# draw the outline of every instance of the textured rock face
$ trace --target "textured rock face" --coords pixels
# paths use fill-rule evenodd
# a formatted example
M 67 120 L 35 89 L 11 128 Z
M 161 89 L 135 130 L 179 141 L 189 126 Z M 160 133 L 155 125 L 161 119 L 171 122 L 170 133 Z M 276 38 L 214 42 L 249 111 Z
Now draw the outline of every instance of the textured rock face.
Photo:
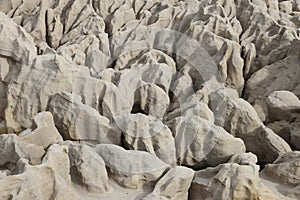
M 176 153 L 180 163 L 187 165 L 194 168 L 197 168 L 209 165 L 214 166 L 227 161 L 233 154 L 245 152 L 245 146 L 242 140 L 235 138 L 220 127 L 216 126 L 212 123 L 207 120 L 201 118 L 196 116 L 191 117 L 184 117 L 176 118 L 170 125 L 172 130 L 175 135 Z
M 85 199 L 89 200 L 132 199 L 194 200 L 203 199 L 300 199 L 299 165 L 300 135 L 300 0 L 160 0 L 23 0 L 1 0 L 0 7 L 0 200 L 23 199 L 41 200 L 56 199 Z
M 147 152 L 127 150 L 115 145 L 101 144 L 96 146 L 94 150 L 103 158 L 106 165 L 109 169 L 114 179 L 120 184 L 126 187 L 132 188 L 136 188 L 140 187 L 145 183 L 147 183 L 158 180 L 162 175 L 169 167 L 168 165 L 155 156 Z
M 35 116 L 34 119 L 33 127 L 37 127 L 31 132 L 31 129 L 27 130 L 26 130 L 20 134 L 21 138 L 20 139 L 25 142 L 31 143 L 36 145 L 41 146 L 45 149 L 54 143 L 57 143 L 63 140 L 63 139 L 57 129 L 56 129 L 52 115 L 50 112 L 41 112 Z
M 123 133 L 124 139 L 124 146 L 131 150 L 135 150 L 146 151 L 155 155 L 163 161 L 170 164 L 175 163 L 176 161 L 175 141 L 169 128 L 165 125 L 158 119 L 150 116 L 151 117 L 141 114 L 132 114 L 130 115 L 126 115 L 120 116 L 116 119 L 116 123 Z
M 209 168 L 195 172 L 195 176 L 190 190 L 190 199 L 245 199 L 278 199 L 272 193 L 262 182 L 259 177 L 259 172 L 258 174 L 259 167 L 252 162 L 250 155 L 247 155 L 251 163 L 247 163 L 241 160 L 238 164 L 233 162 L 240 160 L 232 160 L 233 163 L 222 164 L 215 168 Z
M 300 173 L 298 169 L 299 160 L 300 156 L 300 152 L 298 151 L 293 151 L 295 152 L 290 152 L 285 154 L 281 156 L 271 164 L 268 164 L 264 170 L 268 175 L 277 179 L 281 180 L 283 184 L 288 184 L 288 183 L 297 185 L 300 184 Z
M 300 101 L 292 92 L 286 91 L 275 91 L 269 95 L 266 102 L 267 102 L 268 114 L 270 122 L 271 121 L 281 121 L 279 120 L 291 121 L 296 117 L 295 115 L 300 113 Z
M 281 156 L 277 159 L 271 164 L 266 165 L 265 169 L 262 172 L 263 178 L 264 176 L 266 180 L 272 181 L 275 183 L 272 187 L 272 190 L 283 196 L 285 196 L 291 199 L 297 199 L 300 197 L 299 190 L 300 181 L 299 164 L 300 152 L 298 151 L 292 151 L 294 152 L 289 152 Z
M 94 195 L 99 195 L 106 192 L 110 192 L 111 188 L 108 183 L 108 176 L 105 167 L 105 163 L 103 159 L 95 152 L 90 147 L 82 145 L 75 145 L 71 143 L 66 143 L 70 147 L 68 152 L 70 163 L 70 172 L 72 181 L 80 186 L 84 190 L 86 190 L 87 196 Z
M 107 143 L 120 144 L 121 140 L 121 135 L 119 131 L 114 131 L 110 125 L 109 121 L 106 117 L 102 116 L 94 109 L 82 103 L 79 95 L 68 93 L 59 93 L 54 95 L 49 105 L 49 109 L 53 114 L 56 125 L 60 131 L 63 135 L 65 139 L 89 141 L 99 143 Z
M 247 151 L 251 151 L 257 155 L 260 162 L 268 163 L 274 161 L 278 156 L 291 150 L 290 146 L 283 139 L 277 135 L 270 129 L 264 126 L 262 122 L 259 118 L 254 108 L 246 101 L 242 99 L 228 99 L 223 105 L 225 109 L 220 111 L 224 113 L 218 115 L 225 117 L 219 120 L 219 124 L 224 124 L 224 128 L 229 132 L 235 136 L 241 138 L 244 142 L 246 146 Z
M 153 191 L 145 197 L 144 196 L 143 200 L 160 199 L 188 199 L 188 190 L 190 186 L 194 176 L 194 171 L 185 167 L 177 166 L 177 167 L 170 169 L 156 184 Z

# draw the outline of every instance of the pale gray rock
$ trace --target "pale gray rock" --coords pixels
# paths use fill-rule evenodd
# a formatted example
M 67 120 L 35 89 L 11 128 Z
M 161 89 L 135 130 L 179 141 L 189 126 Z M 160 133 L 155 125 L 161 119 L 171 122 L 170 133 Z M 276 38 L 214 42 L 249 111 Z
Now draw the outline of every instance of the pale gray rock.
M 300 120 L 298 117 L 294 122 L 290 123 L 286 121 L 276 121 L 272 123 L 267 124 L 268 127 L 270 128 L 277 134 L 281 137 L 287 142 L 294 148 L 298 150 L 300 150 Z
M 63 140 L 60 134 L 56 128 L 54 122 L 52 114 L 49 112 L 42 112 L 37 114 L 34 118 L 33 128 L 34 127 L 36 127 L 33 131 L 23 136 L 19 135 L 20 137 L 19 139 L 24 142 L 31 143 L 36 145 L 41 146 L 45 149 L 51 145 L 52 144 L 57 143 Z
M 166 92 L 161 88 L 154 84 L 145 83 L 140 86 L 140 87 L 136 89 L 134 99 L 134 106 L 137 106 L 137 108 L 141 109 L 141 113 L 142 112 L 152 116 L 162 119 L 164 116 L 169 106 L 170 102 L 169 98 Z M 134 108 L 133 107 L 133 112 L 137 112 L 140 110 L 134 110 L 136 108 Z
M 29 34 L 20 26 L 14 23 L 12 19 L 11 19 L 6 15 L 4 13 L 0 12 L 0 21 L 1 27 L 2 27 L 0 32 L 1 38 L 1 48 L 0 53 L 1 57 L 5 56 L 5 57 L 13 60 L 20 63 L 30 65 L 33 61 L 36 55 L 36 49 L 34 45 L 33 40 Z M 4 80 L 2 76 L 0 77 Z M 3 73 L 4 76 L 4 70 L 2 73 Z M 2 70 L 2 66 L 1 64 L 1 68 Z
M 223 129 L 222 127 L 216 126 L 211 122 L 197 116 L 193 116 L 189 117 L 179 117 L 167 123 L 174 135 L 176 148 L 176 154 L 179 163 L 195 168 L 204 167 L 208 165 L 211 166 L 215 166 L 222 163 L 228 161 L 233 154 L 241 153 L 245 152 L 245 146 L 241 139 L 235 138 Z
M 91 8 L 89 4 L 87 7 L 88 8 L 86 11 L 86 15 L 90 15 L 88 16 L 82 16 L 82 20 L 77 21 L 73 23 L 74 28 L 70 29 L 70 31 L 63 35 L 63 36 L 60 41 L 61 44 L 65 44 L 70 41 L 73 41 L 74 44 L 74 38 L 80 38 L 86 36 L 96 36 L 101 42 L 102 43 L 98 45 L 105 47 L 108 43 L 107 44 L 108 36 L 105 32 L 105 24 L 104 19 L 94 13 Z M 104 49 L 107 50 L 109 49 Z
M 160 87 L 153 83 L 149 83 L 143 80 L 143 75 L 139 70 L 135 69 L 124 69 L 120 74 L 119 79 L 117 85 L 112 85 L 107 88 L 107 92 L 105 91 L 101 100 L 101 113 L 106 117 L 111 120 L 119 115 L 128 114 L 132 112 L 142 112 L 161 118 L 163 117 L 169 105 L 169 98 L 166 92 Z
M 250 152 L 251 153 L 245 153 L 233 155 L 228 162 L 229 163 L 236 163 L 240 165 L 248 165 L 255 164 L 257 163 L 257 159 L 256 155 Z
M 131 3 L 130 5 L 130 1 L 125 1 L 125 3 L 118 8 L 112 15 L 110 18 L 110 23 L 108 27 L 109 33 L 112 34 L 119 30 L 125 25 L 136 19 L 136 17 L 133 9 Z
M 171 168 L 155 185 L 153 191 L 145 197 L 142 199 L 145 200 L 159 199 L 166 200 L 187 200 L 188 198 L 188 190 L 194 177 L 194 171 L 190 169 L 185 167 L 178 166 L 174 168 Z
M 300 84 L 292 90 L 293 93 L 299 98 L 300 98 Z
M 227 199 L 232 199 L 236 200 L 241 199 L 278 199 L 267 186 L 263 184 L 263 183 L 259 177 L 259 166 L 254 164 L 248 165 L 240 165 L 236 163 L 226 163 L 218 166 L 214 168 L 209 168 L 195 172 L 195 177 L 192 183 L 189 193 L 189 199 L 193 200 L 200 199 L 214 199 L 218 200 Z
M 6 133 L 11 132 L 12 128 L 9 127 L 10 122 L 8 117 L 6 117 L 5 110 L 9 103 L 7 96 L 7 93 L 9 88 L 9 84 L 16 79 L 16 78 L 20 73 L 22 69 L 29 68 L 33 61 L 37 53 L 34 44 L 33 40 L 23 27 L 19 26 L 12 21 L 8 16 L 1 12 L 0 13 L 0 24 L 1 28 L 0 33 L 0 41 L 1 45 L 0 52 L 0 61 L 1 65 L 0 70 L 0 118 L 5 119 L 5 124 L 6 128 L 0 132 Z
M 164 118 L 167 121 L 171 121 L 171 120 L 181 116 L 184 117 L 189 117 L 198 116 L 211 122 L 214 122 L 214 115 L 212 111 L 210 109 L 207 104 L 200 102 L 196 102 L 188 101 L 181 104 L 179 104 L 179 107 L 172 111 L 168 113 L 167 114 Z
M 119 75 L 118 82 L 117 80 L 117 85 L 112 84 L 105 88 L 106 89 L 102 94 L 102 98 L 100 99 L 101 109 L 101 114 L 106 117 L 110 120 L 112 120 L 119 115 L 127 114 L 131 113 L 134 106 L 135 92 L 142 86 L 143 82 L 141 79 L 141 74 L 136 70 L 127 69 L 122 71 Z
M 191 77 L 188 73 L 183 71 L 183 72 L 176 74 L 176 78 L 174 78 L 174 83 L 172 84 L 170 89 L 172 93 L 173 97 L 171 99 L 171 103 L 172 101 L 173 105 L 177 103 L 181 105 L 182 104 L 184 103 L 189 96 L 195 93 L 195 92 L 192 86 L 193 85 L 193 81 Z
M 108 81 L 109 83 L 113 83 L 111 84 L 117 85 L 121 74 L 121 72 L 116 70 L 112 68 L 107 68 L 101 72 L 100 75 L 100 79 L 104 81 Z
M 68 147 L 63 145 L 55 144 L 53 144 L 48 148 L 46 153 L 42 161 L 42 165 L 45 165 L 51 168 L 61 177 L 66 184 L 66 185 L 71 186 L 70 166 L 70 163 L 68 153 Z
M 95 9 L 96 13 L 104 19 L 111 17 L 111 10 L 116 10 L 123 5 L 127 5 L 131 2 L 129 1 L 125 0 L 118 0 L 114 2 L 107 1 L 95 0 L 96 1 L 92 1 L 93 8 Z
M 209 105 L 214 115 L 214 123 L 219 126 L 223 126 L 224 122 L 225 112 L 223 111 L 227 108 L 224 107 L 224 104 L 227 100 L 232 99 L 238 99 L 239 97 L 239 96 L 238 92 L 234 89 L 225 87 L 225 88 L 220 89 L 210 94 L 209 99 Z
M 271 93 L 275 91 L 284 90 L 293 91 L 299 84 L 300 69 L 299 64 L 299 54 L 298 56 L 299 48 L 299 41 L 295 40 L 291 46 L 287 57 L 279 61 L 269 65 L 265 66 L 251 75 L 247 82 L 244 94 L 244 98 L 253 105 L 256 110 L 260 113 L 260 117 L 264 122 L 267 118 L 268 110 L 267 111 L 266 99 Z
M 147 116 L 140 113 L 136 114 L 124 115 L 119 116 L 115 118 L 117 126 L 119 127 L 123 134 L 124 139 L 124 146 L 129 149 L 132 150 L 146 151 L 150 153 L 155 155 L 163 161 L 169 164 L 176 163 L 176 157 L 175 142 L 171 132 L 168 126 L 164 125 L 161 120 L 151 116 Z
M 283 196 L 289 197 L 291 199 L 299 199 L 300 195 L 299 190 L 300 192 L 299 188 L 300 190 L 300 184 L 296 186 L 295 187 L 286 189 L 285 187 L 283 190 L 282 188 L 281 193 L 285 195 Z
M 112 35 L 111 42 L 111 47 L 113 58 L 117 58 L 124 52 L 128 52 L 135 51 L 139 49 L 143 50 L 146 49 L 156 49 L 162 51 L 170 56 L 171 56 L 174 51 L 173 47 L 176 40 L 176 33 L 169 29 L 165 29 L 161 27 L 153 26 L 146 26 L 147 20 L 147 16 L 146 19 L 141 19 L 141 23 L 138 20 L 132 21 L 125 26 L 119 31 Z M 146 15 L 150 14 L 151 15 L 148 11 Z
M 164 118 L 167 122 L 177 117 L 183 116 L 188 117 L 188 116 L 192 117 L 194 115 L 208 120 L 214 123 L 214 115 L 212 111 L 208 105 L 210 100 L 209 98 L 210 92 L 210 88 L 204 88 L 200 90 L 195 91 L 193 87 L 193 81 L 187 71 L 183 70 L 183 74 L 179 73 L 173 86 L 171 90 L 172 94 L 171 103 L 168 110 L 169 111 Z
M 217 121 L 225 127 L 223 128 L 234 136 L 240 138 L 244 141 L 247 150 L 253 153 L 258 156 L 258 160 L 265 163 L 272 162 L 280 155 L 287 152 L 291 151 L 290 147 L 282 138 L 277 135 L 270 129 L 264 126 L 258 115 L 253 107 L 246 101 L 242 99 L 229 99 L 222 104 L 223 110 L 217 115 L 222 118 Z
M 257 142 L 260 142 L 260 146 L 256 147 L 253 145 L 247 149 L 257 155 L 260 162 L 264 162 L 267 163 L 271 162 L 279 156 L 283 154 L 291 151 L 291 149 L 289 145 L 282 138 L 278 136 L 270 129 L 264 126 L 258 129 L 257 136 Z M 255 149 L 259 147 L 259 150 Z
M 105 94 L 110 92 L 114 89 L 115 85 L 110 81 L 112 80 L 104 80 L 104 78 L 100 80 L 89 75 L 90 71 L 86 68 L 81 68 L 81 69 L 78 74 L 74 81 L 73 88 L 72 92 L 81 96 L 82 100 L 82 103 L 87 105 L 93 108 L 99 112 L 99 113 L 103 113 L 102 108 L 102 100 Z
M 92 77 L 99 78 L 101 72 L 108 66 L 110 61 L 110 57 L 109 44 L 107 35 L 102 34 L 98 35 L 90 35 L 78 36 L 74 38 L 69 39 L 65 44 L 61 46 L 57 49 L 57 53 L 61 55 L 69 61 L 77 65 L 83 65 L 87 66 Z
M 76 65 L 85 65 L 88 54 L 89 56 L 92 52 L 95 53 L 101 54 L 100 47 L 100 42 L 98 38 L 96 36 L 92 35 L 88 35 L 86 36 L 79 36 L 71 39 L 63 45 L 62 45 L 57 49 L 57 53 L 61 54 L 61 55 L 69 61 L 72 62 Z M 97 63 L 99 68 L 101 68 L 99 67 L 105 68 L 108 61 L 101 63 Z M 96 65 L 96 63 L 88 63 L 91 65 Z M 109 54 L 106 56 L 109 57 Z M 105 42 L 104 39 L 103 42 Z M 108 58 L 105 59 L 108 60 Z
M 284 2 L 280 2 L 279 5 L 279 9 L 280 11 L 285 13 L 290 14 L 293 12 L 293 3 L 290 1 L 282 1 Z
M 69 198 L 76 199 L 80 199 L 78 195 L 75 190 L 71 186 L 71 179 L 69 173 L 69 169 L 70 165 L 66 146 L 60 146 L 56 144 L 50 146 L 40 165 L 32 165 L 28 163 L 28 161 L 23 158 L 19 159 L 17 163 L 16 168 L 10 176 L 7 176 L 0 180 L 1 199 L 9 199 L 13 198 L 18 199 L 50 199 L 54 197 L 58 199 L 64 199 Z
M 70 173 L 72 182 L 78 185 L 81 190 L 85 191 L 85 194 L 89 196 L 98 196 L 104 193 L 112 192 L 112 189 L 108 182 L 108 175 L 106 170 L 104 161 L 97 153 L 93 151 L 93 149 L 85 145 L 77 145 L 70 143 L 65 143 L 68 147 L 68 153 L 70 161 Z
M 299 183 L 300 179 L 299 172 L 299 151 L 292 151 L 294 152 L 289 152 L 281 156 L 277 159 L 271 164 L 266 165 L 266 166 L 260 174 L 264 182 L 268 184 L 270 189 L 276 194 L 282 198 L 280 199 L 297 199 L 300 197 L 299 190 Z
M 7 127 L 11 127 L 14 131 L 19 132 L 22 128 L 20 127 L 30 128 L 32 124 L 32 119 L 38 112 L 45 111 L 49 102 L 50 97 L 55 94 L 64 91 L 72 91 L 74 79 L 77 75 L 80 68 L 74 68 L 73 65 L 61 56 L 52 54 L 43 55 L 37 56 L 31 68 L 22 68 L 22 71 L 16 79 L 10 86 L 7 96 L 8 102 L 7 108 L 5 112 Z
M 226 98 L 228 99 L 222 102 L 221 101 L 219 112 L 215 114 L 217 118 L 218 125 L 222 126 L 234 136 L 237 137 L 241 137 L 241 135 L 250 133 L 252 132 L 259 127 L 263 125 L 262 121 L 259 118 L 257 113 L 253 107 L 246 101 L 240 98 Z
M 175 66 L 170 65 L 163 63 L 150 63 L 152 62 L 148 63 L 142 64 L 144 63 L 138 64 L 138 65 L 136 69 L 141 75 L 141 79 L 146 82 L 149 83 L 154 83 L 160 87 L 167 93 L 169 92 L 170 85 L 174 74 L 175 74 Z
M 229 40 L 225 40 L 225 41 L 221 48 L 216 56 L 217 61 L 218 63 L 219 71 L 224 82 L 226 82 L 226 86 L 229 87 L 237 89 L 241 94 L 244 85 L 243 70 L 244 65 L 244 61 L 241 57 L 240 55 L 241 47 L 239 44 Z
M 132 68 L 141 67 L 140 64 L 159 64 L 159 63 L 163 64 L 163 63 L 167 65 L 175 72 L 176 66 L 176 64 L 173 59 L 162 51 L 155 49 L 133 49 L 131 50 L 123 51 L 118 57 L 116 61 L 115 69 L 120 70 L 127 68 Z
M 240 36 L 242 47 L 250 43 L 255 44 L 256 50 L 257 55 L 255 59 L 255 63 L 250 70 L 250 74 L 260 69 L 265 66 L 270 64 L 275 63 L 285 58 L 292 44 L 294 39 L 299 39 L 294 33 L 295 29 L 295 25 L 289 20 L 290 16 L 284 15 L 280 12 L 279 7 L 278 1 L 242 1 L 238 0 L 240 1 L 235 2 L 236 11 L 236 16 L 243 28 L 243 32 Z M 264 23 L 261 23 L 261 20 L 264 20 Z
M 1 199 L 6 200 L 13 199 L 38 199 L 45 200 L 50 199 L 54 197 L 57 199 L 62 199 L 71 198 L 76 200 L 80 199 L 76 192 L 67 185 L 65 181 L 54 169 L 49 166 L 44 164 L 35 166 L 29 165 L 26 161 L 21 159 L 18 163 L 19 167 L 20 173 L 5 177 L 0 180 L 0 186 Z
M 50 46 L 50 47 L 55 48 L 55 49 L 59 47 L 61 38 L 62 38 L 63 32 L 63 25 L 61 22 L 60 15 L 54 12 L 56 10 L 50 9 L 48 9 L 46 13 L 47 17 L 47 22 L 46 26 L 47 28 L 46 32 L 47 36 L 46 40 L 47 40 Z
M 131 150 L 126 150 L 116 145 L 106 144 L 98 144 L 94 149 L 103 159 L 110 173 L 112 178 L 119 184 L 124 187 L 131 188 L 138 188 L 142 187 L 146 183 L 148 183 L 156 181 L 169 169 L 169 165 L 165 163 L 158 158 L 154 155 L 147 152 Z
M 300 199 L 298 177 L 298 152 L 300 141 L 299 104 L 300 90 L 299 51 L 300 4 L 298 0 L 216 0 L 212 1 L 150 0 L 145 1 L 135 0 L 1 0 L 0 8 L 0 135 L 0 148 L 0 199 L 179 199 Z M 190 188 L 194 171 L 185 167 L 199 169 Z M 260 174 L 256 162 L 266 167 Z
M 267 164 L 264 169 L 263 171 L 269 176 L 275 179 L 281 183 L 282 184 L 290 184 L 299 185 L 300 183 L 299 161 L 300 157 L 300 152 L 298 151 L 292 151 L 294 152 L 289 152 L 279 157 L 271 164 Z
M 268 123 L 267 126 L 268 128 L 273 129 L 271 130 L 282 138 L 287 142 L 290 144 L 292 143 L 290 143 L 291 137 L 291 127 L 289 122 L 285 121 L 274 121 L 276 122 Z
M 4 120 L 1 120 L 0 125 L 0 133 L 3 134 L 7 133 L 7 131 L 6 124 Z
M 6 169 L 1 169 L 0 172 L 0 179 L 1 179 L 9 175 L 10 175 L 10 170 Z
M 139 71 L 142 75 L 142 79 L 146 82 L 154 83 L 163 88 L 167 93 L 172 79 L 172 77 L 176 71 L 176 64 L 172 58 L 168 55 L 162 51 L 154 49 L 132 48 L 134 49 L 124 49 L 117 58 L 115 66 L 115 70 L 122 70 L 130 68 L 131 69 L 135 69 Z
M 17 163 L 20 158 L 22 158 L 26 159 L 32 164 L 39 164 L 45 152 L 42 146 L 37 146 L 37 145 L 24 142 L 17 135 L 13 134 L 3 134 L 1 135 L 0 136 L 0 150 L 1 148 L 0 155 L 0 166 L 11 163 L 13 164 Z
M 246 44 L 243 48 L 243 52 L 244 66 L 244 72 L 243 72 L 245 77 L 247 78 L 249 76 L 249 72 L 250 72 L 252 66 L 253 66 L 256 55 L 256 51 L 255 46 L 253 43 L 248 43 L 250 44 Z
M 49 104 L 49 111 L 53 114 L 54 118 L 55 124 L 65 139 L 69 139 L 77 141 L 85 141 L 95 143 L 104 143 L 121 144 L 121 133 L 117 129 L 113 129 L 110 125 L 109 120 L 105 117 L 100 115 L 96 110 L 91 107 L 86 105 L 81 102 L 81 98 L 78 94 L 64 93 L 61 93 L 54 95 Z
M 291 121 L 294 116 L 298 113 L 300 116 L 300 101 L 297 96 L 295 96 L 292 92 L 286 91 L 277 91 L 273 92 L 268 96 L 266 100 L 268 111 L 268 117 L 270 121 L 281 121 L 279 120 Z

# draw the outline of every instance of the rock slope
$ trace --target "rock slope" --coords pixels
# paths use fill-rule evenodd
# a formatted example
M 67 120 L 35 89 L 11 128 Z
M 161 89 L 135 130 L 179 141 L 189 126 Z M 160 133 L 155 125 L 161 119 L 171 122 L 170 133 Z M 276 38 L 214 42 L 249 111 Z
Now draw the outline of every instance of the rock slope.
M 1 0 L 0 5 L 0 199 L 64 200 L 71 199 L 109 200 L 113 199 L 214 200 L 232 199 L 236 200 L 253 199 L 300 199 L 300 15 L 300 0 L 159 0 L 142 1 L 138 0 Z

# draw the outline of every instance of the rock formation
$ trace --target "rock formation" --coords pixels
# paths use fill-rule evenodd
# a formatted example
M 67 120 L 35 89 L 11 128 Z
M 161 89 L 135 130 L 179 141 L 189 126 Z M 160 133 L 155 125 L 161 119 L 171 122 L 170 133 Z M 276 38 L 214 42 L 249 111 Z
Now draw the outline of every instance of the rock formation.
M 300 199 L 300 26 L 300 0 L 159 0 L 23 0 L 1 0 L 0 5 L 0 200 L 26 200 L 74 199 L 101 200 L 122 199 L 149 200 L 248 199 Z

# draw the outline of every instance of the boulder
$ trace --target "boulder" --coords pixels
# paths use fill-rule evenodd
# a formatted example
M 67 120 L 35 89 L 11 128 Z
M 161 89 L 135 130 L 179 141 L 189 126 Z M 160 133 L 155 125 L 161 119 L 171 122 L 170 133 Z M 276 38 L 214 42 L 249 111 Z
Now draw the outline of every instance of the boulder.
M 270 129 L 264 126 L 257 113 L 253 107 L 246 101 L 242 99 L 229 99 L 222 104 L 222 108 L 221 113 L 217 115 L 222 118 L 217 121 L 223 125 L 225 130 L 226 130 L 234 136 L 240 138 L 244 141 L 247 150 L 257 155 L 259 162 L 266 163 L 272 162 L 280 155 L 287 152 L 291 151 L 290 147 L 282 138 L 277 135 Z
M 155 155 L 163 161 L 169 164 L 176 163 L 176 156 L 175 143 L 174 139 L 170 130 L 167 126 L 163 124 L 161 120 L 154 117 L 139 113 L 137 114 L 123 115 L 119 116 L 115 119 L 117 125 L 123 134 L 124 146 L 130 150 L 134 150 L 145 151 Z
M 207 166 L 215 166 L 222 163 L 227 162 L 232 155 L 237 153 L 241 153 L 245 152 L 245 146 L 242 140 L 234 137 L 227 132 L 222 128 L 213 124 L 213 123 L 197 116 L 190 117 L 179 117 L 167 123 L 171 129 L 174 135 L 176 148 L 176 155 L 178 159 L 179 163 L 195 168 L 199 168 Z
M 1 148 L 0 155 L 0 166 L 4 166 L 6 164 L 13 163 L 11 164 L 16 164 L 20 158 L 22 158 L 26 159 L 32 164 L 39 164 L 45 152 L 43 147 L 42 146 L 38 146 L 34 144 L 23 142 L 17 135 L 13 134 L 2 134 L 4 135 L 0 135 L 0 150 Z
M 94 152 L 92 148 L 85 145 L 77 145 L 69 142 L 67 143 L 62 143 L 69 147 L 68 154 L 70 162 L 70 173 L 72 182 L 79 186 L 80 189 L 88 196 L 98 196 L 102 194 L 107 193 L 112 191 L 112 189 L 108 182 L 109 182 L 108 176 L 105 165 L 104 160 L 95 152 Z
M 267 186 L 263 184 L 259 176 L 259 166 L 252 163 L 246 165 L 234 163 L 229 163 L 225 164 L 222 164 L 214 168 L 209 168 L 195 172 L 195 177 L 192 183 L 189 193 L 189 199 L 193 200 L 200 199 L 208 200 L 209 199 L 219 200 L 226 199 L 232 199 L 236 200 L 241 199 L 278 199 Z
M 158 158 L 154 155 L 147 152 L 132 150 L 126 150 L 116 145 L 108 144 L 98 144 L 93 150 L 100 155 L 103 159 L 108 170 L 114 180 L 120 185 L 127 188 L 141 188 L 144 184 L 158 181 L 165 172 L 170 168 L 168 164 L 165 163 Z
M 281 121 L 279 120 L 291 121 L 296 114 L 300 115 L 300 101 L 297 96 L 292 93 L 293 92 L 286 91 L 280 90 L 282 91 L 275 91 L 269 94 L 266 101 L 268 110 L 268 115 L 269 121 Z
M 56 128 L 54 122 L 52 114 L 49 112 L 42 112 L 37 114 L 34 118 L 34 119 L 33 127 L 36 127 L 33 131 L 29 133 L 24 135 L 20 134 L 20 140 L 25 141 L 23 142 L 31 143 L 36 145 L 41 146 L 45 149 L 51 145 L 52 144 L 57 143 L 63 140 L 60 134 Z
M 185 167 L 178 166 L 170 169 L 157 183 L 156 183 L 152 192 L 143 198 L 143 200 L 161 199 L 166 200 L 187 200 L 188 198 L 188 191 L 190 187 L 192 181 L 194 177 L 194 171 L 190 169 Z
M 85 141 L 93 143 L 106 143 L 121 144 L 121 133 L 116 129 L 115 131 L 110 125 L 109 120 L 105 117 L 99 114 L 96 110 L 89 106 L 82 103 L 80 95 L 63 92 L 54 95 L 49 104 L 49 111 L 53 114 L 55 123 L 58 129 L 63 135 L 64 139 L 68 139 L 80 141 Z

